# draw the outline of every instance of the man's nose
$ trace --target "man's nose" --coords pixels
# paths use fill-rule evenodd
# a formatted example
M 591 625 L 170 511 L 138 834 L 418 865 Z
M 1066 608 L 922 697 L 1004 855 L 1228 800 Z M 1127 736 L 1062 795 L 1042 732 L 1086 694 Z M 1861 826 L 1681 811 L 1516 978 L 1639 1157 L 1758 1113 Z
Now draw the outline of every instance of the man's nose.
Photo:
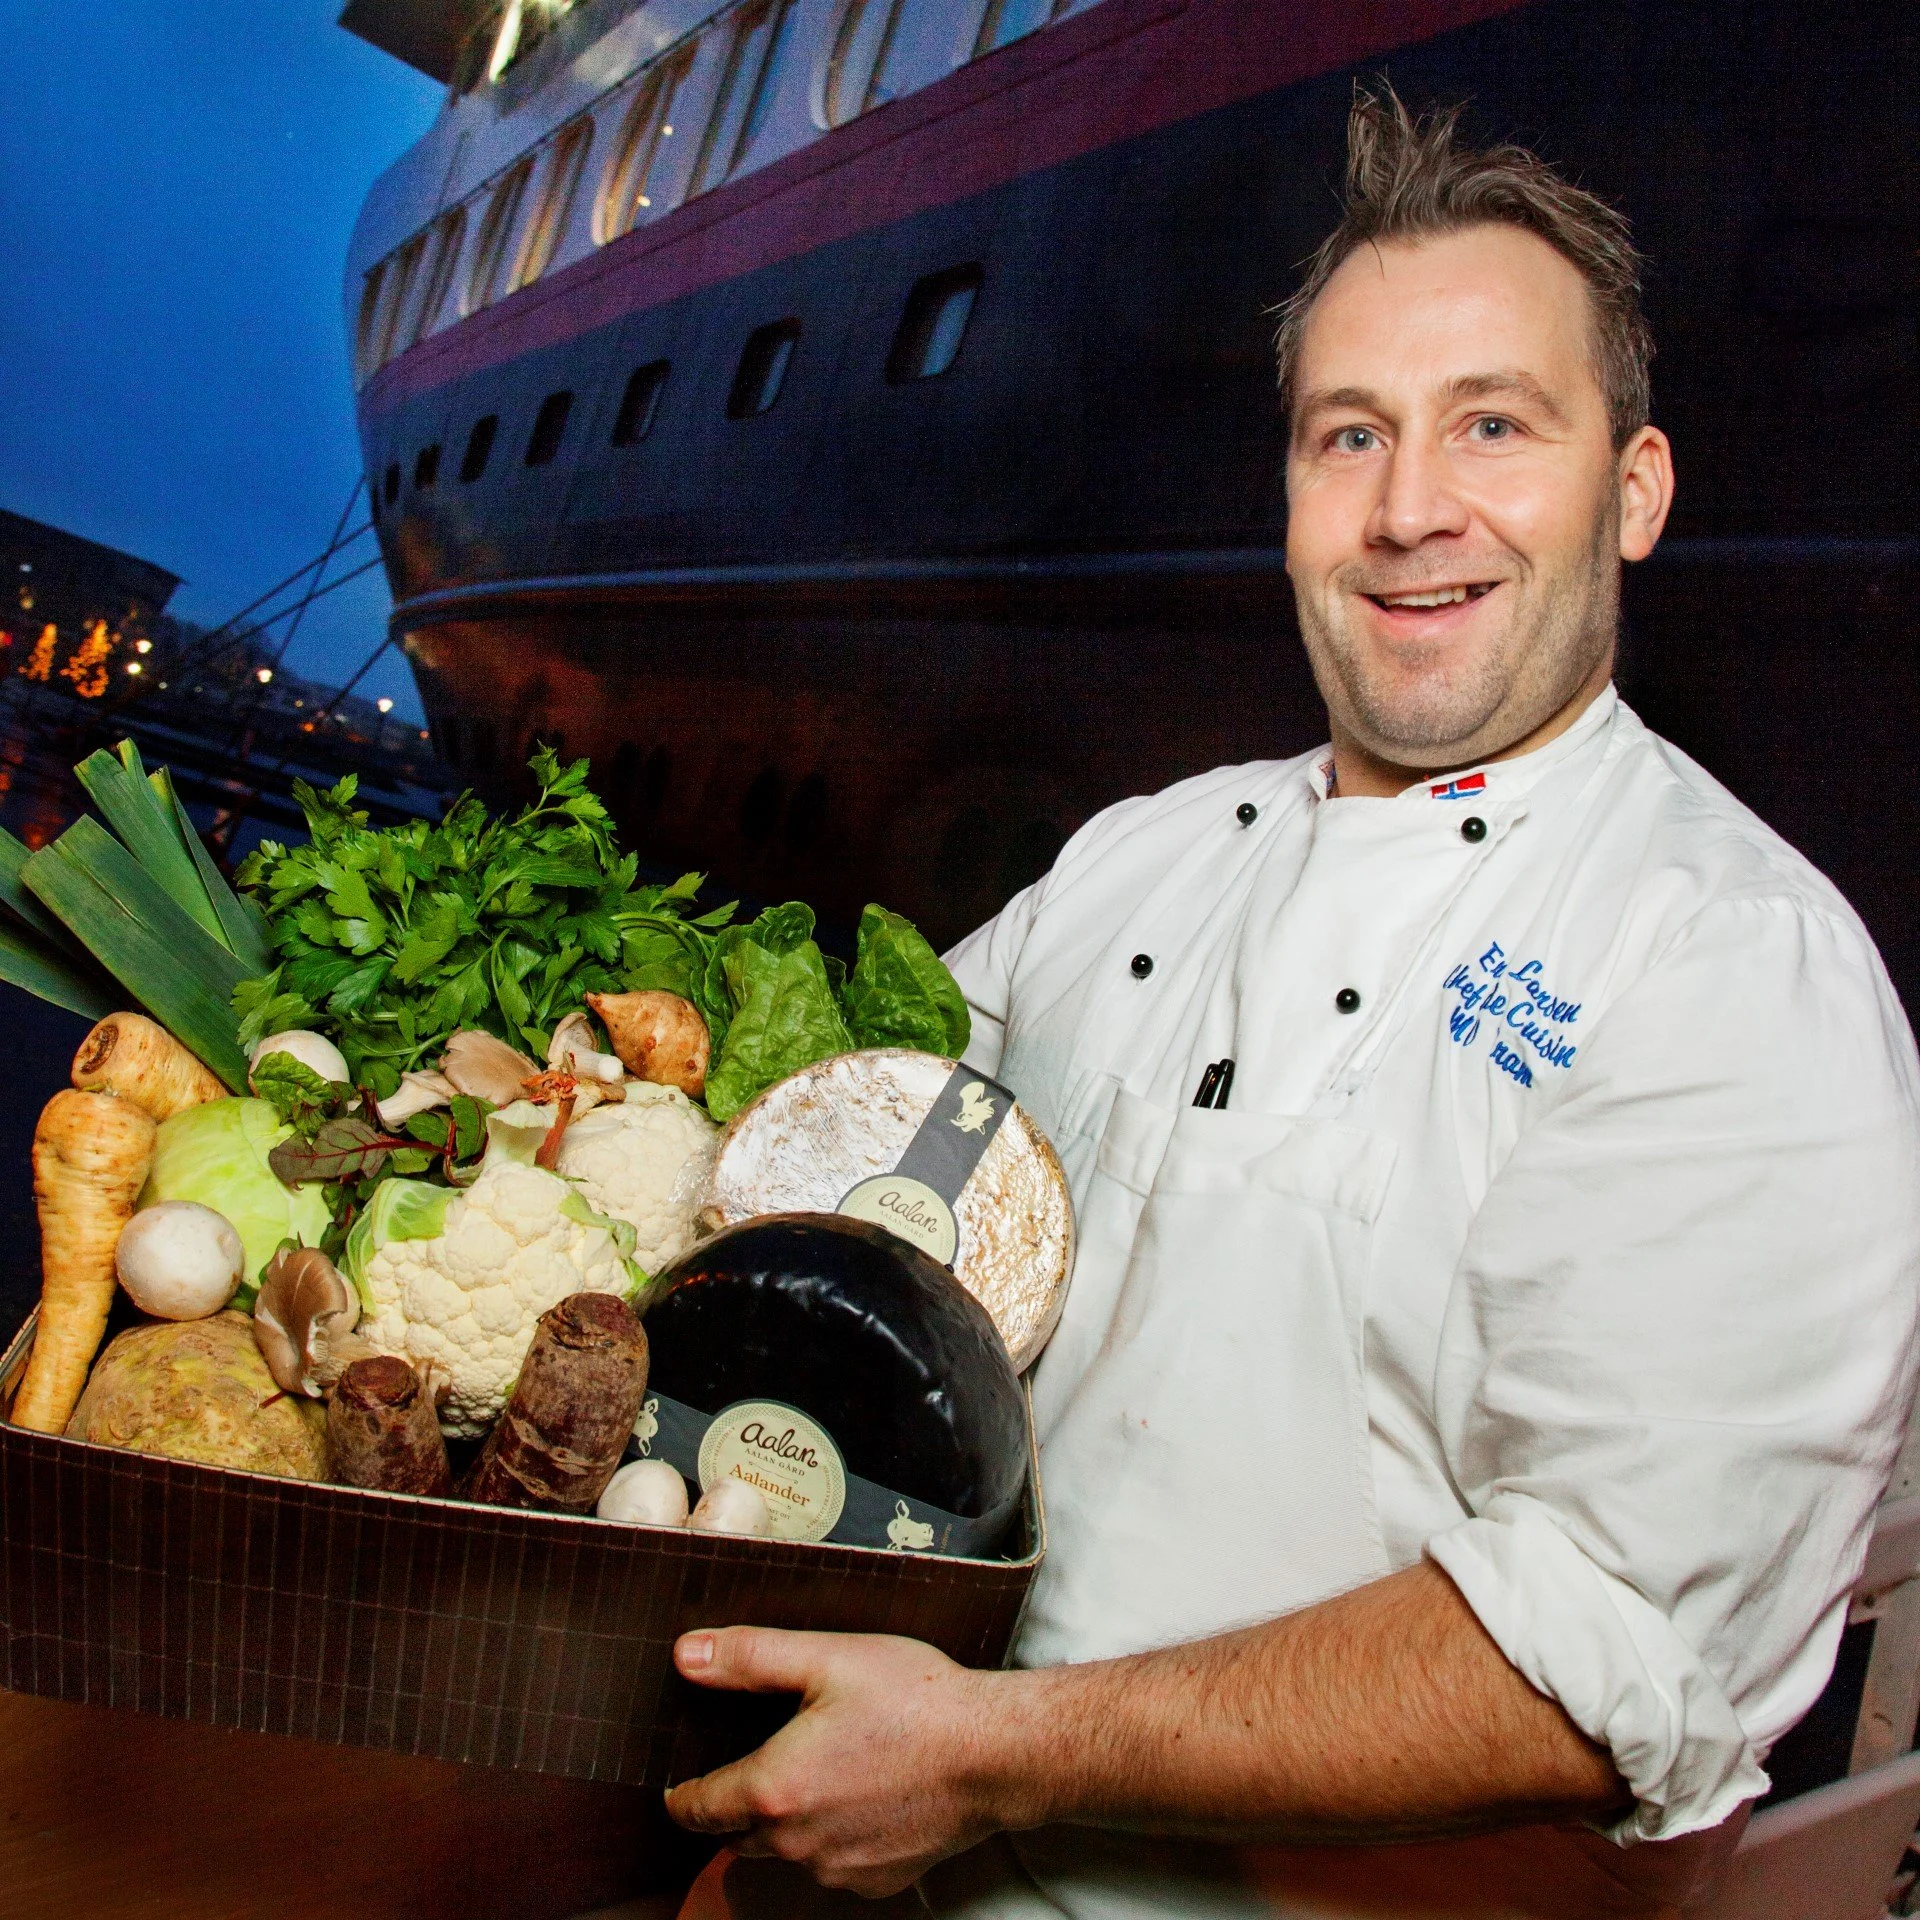
M 1367 528 L 1370 542 L 1410 548 L 1435 535 L 1464 534 L 1470 519 L 1441 448 L 1421 437 L 1411 435 L 1396 442 L 1384 467 L 1384 484 Z

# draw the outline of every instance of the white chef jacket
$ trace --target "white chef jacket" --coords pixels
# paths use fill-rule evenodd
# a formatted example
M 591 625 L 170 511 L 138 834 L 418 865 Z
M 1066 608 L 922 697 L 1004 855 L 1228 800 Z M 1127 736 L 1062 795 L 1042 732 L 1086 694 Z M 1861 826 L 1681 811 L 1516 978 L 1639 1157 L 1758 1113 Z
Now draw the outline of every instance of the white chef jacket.
M 1648 731 L 1610 689 L 1544 749 L 1385 798 L 1330 798 L 1331 753 L 1219 770 L 1105 811 L 1074 836 L 1053 869 L 949 957 L 974 1013 L 969 1063 L 1002 1078 L 1057 1141 L 1081 1203 L 1093 1162 L 1072 1143 L 1100 1141 L 1115 1099 L 1184 1110 L 1208 1061 L 1233 1057 L 1232 1111 L 1329 1122 L 1362 1147 L 1337 1177 L 1360 1186 L 1371 1233 L 1333 1244 L 1363 1314 L 1361 1371 L 1377 1540 L 1389 1567 L 1436 1560 L 1516 1667 L 1610 1753 L 1637 1801 L 1616 1839 L 1668 1838 L 1716 1825 L 1766 1787 L 1760 1759 L 1822 1690 L 1913 1397 L 1920 1276 L 1920 1084 L 1910 1032 L 1867 933 L 1833 886 L 1693 762 Z M 1261 1618 L 1227 1526 L 1213 1562 L 1140 1553 L 1093 1598 L 1074 1592 L 1075 1556 L 1096 1557 L 1103 1527 L 1153 1532 L 1153 1515 L 1102 1510 L 1097 1485 L 1058 1486 L 1048 1464 L 1102 1373 L 1125 1359 L 1126 1311 L 1082 1272 L 1034 1384 L 1053 1541 L 1016 1654 L 1027 1665 L 1111 1656 Z M 1238 1499 L 1233 1459 L 1156 1459 L 1172 1500 Z M 1241 1337 L 1196 1288 L 1193 1340 L 1226 1343 Z

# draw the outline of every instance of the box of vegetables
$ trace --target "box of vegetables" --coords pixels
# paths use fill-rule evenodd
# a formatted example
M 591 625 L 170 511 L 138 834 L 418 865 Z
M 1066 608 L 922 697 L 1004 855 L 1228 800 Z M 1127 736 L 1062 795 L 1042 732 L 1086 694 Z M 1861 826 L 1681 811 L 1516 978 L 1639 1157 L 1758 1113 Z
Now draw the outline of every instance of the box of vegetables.
M 579 763 L 535 755 L 533 802 L 506 818 L 463 796 L 440 821 L 375 830 L 354 806 L 354 782 L 299 791 L 310 841 L 262 845 L 227 884 L 170 783 L 126 743 L 76 769 L 96 810 L 37 853 L 0 834 L 0 978 L 96 1020 L 34 1133 L 41 1302 L 0 1358 L 0 1686 L 237 1726 L 591 1778 L 660 1785 L 748 1748 L 786 1708 L 690 1690 L 671 1671 L 671 1642 L 690 1627 L 738 1622 L 913 1634 L 976 1666 L 1002 1660 L 1044 1544 L 1023 1372 L 1053 1329 L 1072 1267 L 1072 1210 L 1052 1148 L 1008 1090 L 963 1066 L 969 1014 L 951 975 L 907 920 L 869 906 L 850 963 L 822 951 L 806 906 L 705 907 L 698 876 L 644 883 Z

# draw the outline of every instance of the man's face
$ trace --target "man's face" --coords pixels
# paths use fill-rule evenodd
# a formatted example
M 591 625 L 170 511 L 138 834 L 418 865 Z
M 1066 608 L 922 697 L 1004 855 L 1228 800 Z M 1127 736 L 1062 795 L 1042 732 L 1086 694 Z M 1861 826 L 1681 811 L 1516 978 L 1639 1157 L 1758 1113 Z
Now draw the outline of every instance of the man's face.
M 1489 224 L 1426 242 L 1357 249 L 1335 273 L 1309 312 L 1298 356 L 1288 472 L 1288 562 L 1304 640 L 1336 734 L 1392 766 L 1426 769 L 1467 765 L 1525 741 L 1583 692 L 1605 684 L 1615 642 L 1620 557 L 1639 558 L 1657 539 L 1670 481 L 1664 440 L 1649 427 L 1616 456 L 1593 359 L 1589 294 L 1575 268 L 1546 243 L 1520 229 Z

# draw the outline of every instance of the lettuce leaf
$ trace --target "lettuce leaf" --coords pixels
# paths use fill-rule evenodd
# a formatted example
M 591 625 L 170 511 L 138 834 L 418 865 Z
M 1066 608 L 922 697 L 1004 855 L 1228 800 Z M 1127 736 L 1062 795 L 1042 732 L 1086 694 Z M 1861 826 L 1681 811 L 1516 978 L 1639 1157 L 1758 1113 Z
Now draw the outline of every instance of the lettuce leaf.
M 842 1001 L 855 1047 L 903 1047 L 958 1059 L 970 1039 L 970 1013 L 954 977 L 910 920 L 871 903 L 864 910 L 859 927 L 856 963 L 846 982 Z
M 747 927 L 728 940 L 722 963 L 733 1012 L 719 1056 L 707 1078 L 706 1099 L 711 1118 L 724 1123 L 763 1088 L 813 1062 L 852 1049 L 854 1042 L 841 1015 L 820 950 L 808 937 L 779 953 L 759 943 Z

